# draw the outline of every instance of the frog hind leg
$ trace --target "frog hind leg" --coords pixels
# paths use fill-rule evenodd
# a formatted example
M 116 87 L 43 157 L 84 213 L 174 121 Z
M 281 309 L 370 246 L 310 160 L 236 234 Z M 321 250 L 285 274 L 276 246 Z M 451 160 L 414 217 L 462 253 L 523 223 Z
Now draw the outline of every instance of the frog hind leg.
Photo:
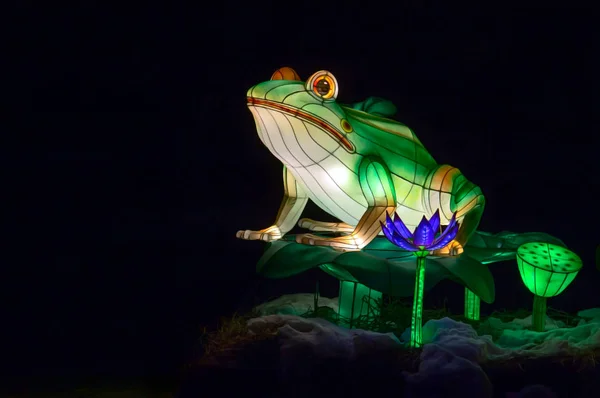
M 451 254 L 456 255 L 462 253 L 464 247 L 478 227 L 485 205 L 485 199 L 479 187 L 466 179 L 459 169 L 448 165 L 441 165 L 429 175 L 426 184 L 429 194 L 426 204 L 427 210 L 432 214 L 439 208 L 442 219 L 449 220 L 455 212 L 460 225 L 458 233 L 454 241 L 445 248 L 434 254 Z
M 303 218 L 298 221 L 298 226 L 315 232 L 323 232 L 346 233 L 352 233 L 355 227 L 343 222 L 328 222 L 318 221 L 308 218 Z
M 383 162 L 365 157 L 359 167 L 359 176 L 361 189 L 366 199 L 368 206 L 358 223 L 348 235 L 327 238 L 311 234 L 297 235 L 296 240 L 299 243 L 313 245 L 328 246 L 341 251 L 351 251 L 360 250 L 370 243 L 381 231 L 381 222 L 385 222 L 386 214 L 392 214 L 397 206 L 394 186 L 389 171 Z

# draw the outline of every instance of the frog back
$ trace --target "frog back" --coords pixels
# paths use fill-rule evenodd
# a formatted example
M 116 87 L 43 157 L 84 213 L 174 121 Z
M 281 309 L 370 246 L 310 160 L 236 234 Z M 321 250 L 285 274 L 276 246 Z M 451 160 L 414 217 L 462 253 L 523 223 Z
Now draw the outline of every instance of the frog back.
M 348 107 L 343 110 L 353 128 L 354 141 L 356 145 L 356 152 L 364 156 L 372 156 L 380 158 L 386 165 L 392 174 L 408 182 L 422 186 L 429 172 L 436 167 L 437 163 L 429 153 L 411 129 L 399 122 L 379 115 Z

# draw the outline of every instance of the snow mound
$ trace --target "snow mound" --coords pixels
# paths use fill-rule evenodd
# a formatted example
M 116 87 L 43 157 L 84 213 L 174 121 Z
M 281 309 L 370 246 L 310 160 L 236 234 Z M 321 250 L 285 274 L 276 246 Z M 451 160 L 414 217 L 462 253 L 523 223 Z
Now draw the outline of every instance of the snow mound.
M 545 332 L 537 332 L 526 329 L 531 323 L 530 317 L 506 322 L 491 317 L 479 325 L 480 330 L 492 331 L 496 339 L 487 334 L 479 335 L 471 325 L 446 318 L 428 321 L 423 327 L 423 347 L 418 370 L 413 373 L 402 371 L 405 394 L 409 397 L 453 396 L 492 397 L 493 391 L 491 382 L 480 365 L 490 361 L 517 358 L 533 358 L 549 356 L 574 356 L 600 347 L 600 309 L 591 309 L 580 312 L 581 321 L 574 327 L 566 327 L 560 322 L 549 319 L 549 326 Z M 406 330 L 399 339 L 392 333 L 379 333 L 355 329 L 347 329 L 318 318 L 307 319 L 291 315 L 269 315 L 251 319 L 248 323 L 249 333 L 260 333 L 263 329 L 277 327 L 280 347 L 280 360 L 283 378 L 289 380 L 310 377 L 314 365 L 331 359 L 342 366 L 375 352 L 384 352 L 397 349 L 408 340 L 410 329 Z M 545 386 L 533 385 L 518 392 L 507 394 L 512 397 L 557 396 Z
M 591 323 L 592 322 L 600 323 L 600 308 L 592 308 L 590 309 L 582 310 L 578 312 L 578 316 L 587 320 Z
M 542 385 L 536 384 L 534 385 L 530 385 L 524 388 L 518 393 L 508 393 L 505 398 L 558 398 L 557 394 L 549 388 Z
M 301 315 L 306 313 L 310 310 L 314 309 L 314 293 L 300 293 L 298 294 L 294 294 L 284 295 L 274 300 L 259 305 L 254 309 L 261 315 L 284 314 L 291 315 Z M 319 297 L 318 302 L 318 307 L 328 307 L 332 309 L 337 313 L 338 311 L 338 298 L 333 298 Z
M 493 391 L 492 385 L 479 363 L 484 361 L 490 354 L 503 352 L 496 347 L 489 336 L 480 337 L 470 325 L 455 321 L 449 318 L 443 318 L 439 320 L 430 320 L 423 327 L 423 340 L 425 344 L 421 356 L 418 372 L 414 373 L 402 372 L 405 378 L 408 397 L 459 396 L 468 396 L 485 398 L 492 397 Z M 402 339 L 406 341 L 410 335 L 410 328 L 402 334 Z M 456 380 L 469 380 L 469 383 L 460 383 Z
M 290 315 L 270 315 L 248 320 L 248 329 L 251 334 L 259 333 L 267 328 L 277 327 L 280 346 L 280 361 L 283 380 L 299 380 L 306 377 L 317 364 L 327 360 L 333 360 L 337 362 L 348 362 L 369 354 L 375 350 L 386 351 L 399 348 L 401 344 L 393 333 L 379 333 L 357 329 L 346 329 L 323 319 L 315 318 L 308 319 Z
M 326 320 L 318 318 L 303 318 L 291 315 L 280 315 L 276 314 L 250 319 L 247 324 L 249 333 L 253 334 L 258 333 L 267 328 L 278 327 L 282 359 L 295 355 L 307 355 L 313 357 L 334 357 L 347 360 L 351 360 L 361 355 L 364 350 L 379 349 L 392 349 L 400 347 L 400 342 L 393 333 L 380 333 L 357 329 L 347 329 L 336 325 Z
M 531 318 L 516 319 L 511 322 L 505 322 L 491 317 L 482 324 L 488 327 L 492 326 L 500 332 L 500 336 L 495 343 L 489 335 L 479 335 L 470 325 L 447 318 L 428 321 L 423 327 L 423 337 L 424 345 L 418 372 L 412 374 L 404 372 L 409 397 L 431 396 L 444 396 L 448 395 L 488 397 L 492 396 L 492 387 L 480 364 L 493 360 L 505 360 L 518 357 L 570 356 L 579 354 L 591 349 L 600 348 L 600 319 L 596 318 L 581 321 L 576 327 L 566 328 L 561 322 L 553 322 L 543 333 L 524 329 L 531 324 Z M 532 385 L 531 391 L 526 389 L 513 396 L 534 396 L 541 387 Z M 401 340 L 407 341 L 410 334 L 410 328 L 401 335 Z M 591 311 L 587 314 L 600 315 L 600 311 Z M 456 380 L 469 380 L 469 383 L 456 383 Z M 547 392 L 546 396 L 553 396 L 551 391 Z

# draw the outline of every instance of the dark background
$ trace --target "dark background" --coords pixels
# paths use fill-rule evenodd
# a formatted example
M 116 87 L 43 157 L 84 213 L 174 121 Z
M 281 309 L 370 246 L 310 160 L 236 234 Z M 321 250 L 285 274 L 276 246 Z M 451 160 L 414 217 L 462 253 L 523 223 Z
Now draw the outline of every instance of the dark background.
M 522 8 L 499 10 L 452 9 L 448 7 L 359 9 L 349 5 L 341 8 L 259 7 L 248 5 L 173 6 L 108 9 L 93 1 L 80 6 L 35 8 L 23 4 L 11 30 L 8 62 L 15 68 L 6 78 L 2 96 L 8 120 L 14 123 L 4 134 L 17 145 L 3 145 L 4 205 L 2 222 L 10 238 L 3 249 L 4 321 L 3 375 L 23 385 L 38 379 L 114 378 L 170 376 L 189 357 L 202 325 L 278 293 L 311 292 L 313 275 L 275 283 L 262 281 L 254 275 L 254 266 L 264 245 L 234 239 L 237 229 L 260 229 L 273 223 L 282 193 L 280 163 L 261 145 L 245 101 L 246 90 L 282 66 L 293 66 L 304 79 L 321 68 L 333 71 L 340 85 L 339 101 L 350 103 L 375 95 L 392 100 L 399 109 L 397 118 L 411 127 L 438 162 L 455 165 L 484 191 L 488 203 L 480 228 L 485 231 L 544 231 L 562 239 L 585 260 L 578 280 L 550 305 L 569 311 L 600 305 L 600 276 L 593 263 L 595 246 L 600 244 L 598 204 L 600 173 L 598 125 L 591 119 L 598 105 L 598 51 L 590 9 Z M 495 306 L 482 306 L 483 313 L 495 308 L 531 307 L 532 296 L 522 284 L 513 261 L 492 266 L 498 288 Z M 462 289 L 447 282 L 430 294 L 433 300 L 449 296 L 459 312 L 462 308 Z M 318 209 L 309 205 L 307 216 L 326 218 Z

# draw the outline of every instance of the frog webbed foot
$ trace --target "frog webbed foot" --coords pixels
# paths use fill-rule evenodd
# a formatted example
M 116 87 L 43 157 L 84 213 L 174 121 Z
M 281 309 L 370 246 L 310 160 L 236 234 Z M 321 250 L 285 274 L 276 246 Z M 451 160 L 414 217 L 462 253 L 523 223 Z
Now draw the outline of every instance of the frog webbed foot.
M 296 242 L 302 244 L 320 246 L 327 246 L 339 251 L 358 251 L 362 248 L 354 237 L 355 236 L 349 235 L 331 238 L 327 238 L 312 234 L 301 234 L 296 236 Z
M 438 256 L 458 256 L 463 253 L 464 250 L 462 245 L 457 241 L 456 240 L 452 240 L 448 245 L 441 249 L 433 251 L 431 255 Z
M 326 222 L 318 221 L 307 218 L 303 218 L 299 220 L 298 225 L 299 227 L 307 229 L 311 231 L 320 232 L 325 232 L 346 233 L 348 234 L 353 232 L 354 227 L 350 225 L 343 222 Z
M 282 238 L 283 234 L 280 229 L 280 228 L 275 225 L 264 229 L 256 231 L 250 230 L 241 230 L 236 233 L 236 237 L 240 239 L 247 240 L 261 240 L 267 242 L 278 240 Z

